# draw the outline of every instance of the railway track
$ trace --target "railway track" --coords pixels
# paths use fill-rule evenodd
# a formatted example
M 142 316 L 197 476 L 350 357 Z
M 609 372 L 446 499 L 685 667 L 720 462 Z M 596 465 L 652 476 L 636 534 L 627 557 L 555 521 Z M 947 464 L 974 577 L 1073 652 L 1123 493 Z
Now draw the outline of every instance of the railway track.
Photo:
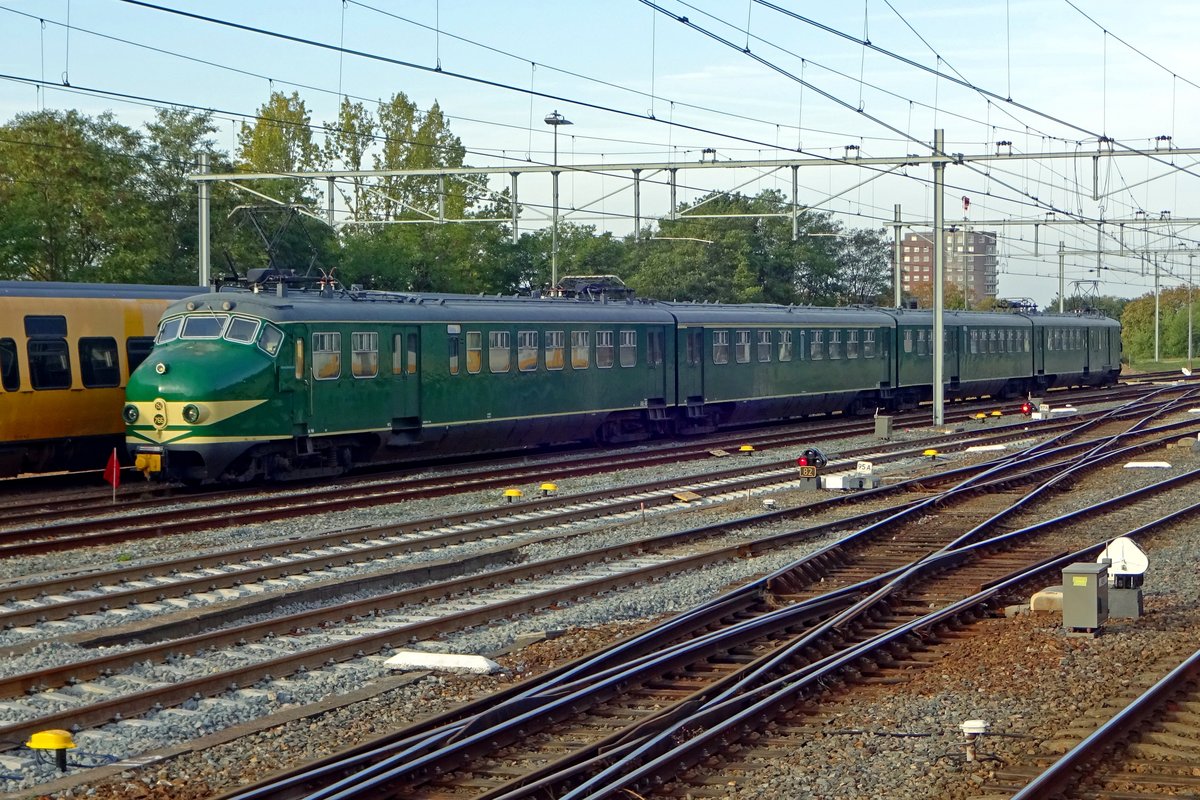
M 1065 522 L 1059 517 L 987 540 L 969 543 L 998 521 L 994 501 L 982 501 L 991 507 L 975 511 L 984 521 L 964 536 L 939 535 L 921 522 L 887 540 L 876 525 L 672 622 L 676 628 L 640 637 L 641 651 L 630 643 L 531 687 L 518 688 L 482 710 L 436 719 L 375 746 L 233 795 L 243 800 L 270 797 L 381 797 L 432 798 L 602 797 L 622 791 L 645 792 L 678 774 L 680 766 L 711 759 L 732 741 L 726 736 L 696 745 L 717 721 L 757 706 L 765 692 L 791 697 L 797 685 L 818 681 L 851 663 L 861 674 L 868 651 L 885 645 L 892 664 L 921 665 L 921 657 L 895 657 L 919 629 L 994 604 L 998 588 L 979 596 L 978 585 L 998 581 L 1009 590 L 1061 565 L 1057 543 L 1037 534 Z M 834 563 L 847 587 L 805 597 L 801 590 L 831 576 Z M 709 796 L 690 784 L 665 791 L 665 796 Z M 1064 474 L 1061 468 L 1041 486 L 1053 486 Z M 920 502 L 904 512 L 908 517 L 920 511 Z M 848 558 L 853 541 L 864 549 Z
M 569 535 L 572 524 L 605 518 L 620 520 L 684 508 L 676 499 L 684 491 L 708 497 L 701 504 L 727 500 L 744 492 L 784 488 L 795 483 L 793 470 L 787 464 L 739 468 L 708 481 L 676 484 L 657 482 L 537 501 L 516 508 L 447 515 L 397 524 L 331 532 L 272 544 L 261 544 L 131 567 L 20 582 L 0 587 L 0 626 L 36 638 L 42 630 L 26 627 L 52 620 L 71 620 L 95 628 L 126 622 L 100 615 L 115 609 L 127 615 L 132 607 L 148 615 L 261 596 L 261 602 L 245 605 L 251 610 L 280 597 L 311 596 L 307 583 L 340 580 L 350 589 L 377 578 L 356 576 L 355 570 L 387 575 L 395 583 L 436 580 L 513 561 L 520 546 L 539 539 Z M 780 518 L 808 514 L 911 488 L 902 482 L 884 491 L 802 504 L 801 508 L 779 513 Z M 846 461 L 832 467 L 847 466 L 866 454 L 881 463 L 920 455 L 924 445 L 915 449 L 893 446 L 890 452 L 848 452 Z M 1010 439 L 1013 431 L 998 428 L 956 443 L 961 448 Z M 453 550 L 458 544 L 500 541 L 505 546 L 473 554 Z M 1070 422 L 1042 430 L 1067 429 Z M 53 542 L 60 548 L 72 540 Z
M 429 492 L 454 491 L 454 485 L 474 482 L 494 488 L 524 481 L 540 482 L 548 474 L 565 477 L 593 474 L 607 469 L 708 459 L 714 450 L 736 450 L 746 444 L 762 450 L 817 444 L 837 438 L 873 434 L 872 420 L 832 417 L 796 425 L 757 427 L 682 442 L 670 441 L 594 454 L 588 450 L 561 455 L 474 459 L 437 467 L 433 476 L 428 476 L 429 465 L 374 469 L 336 481 L 330 486 L 329 481 L 254 487 L 261 501 L 285 505 L 309 499 L 319 502 L 341 496 L 371 498 L 388 488 L 427 482 Z M 55 525 L 70 518 L 110 516 L 114 510 L 109 489 L 74 489 L 64 492 L 41 494 L 20 490 L 12 492 L 0 530 Z M 247 488 L 197 491 L 137 482 L 136 474 L 129 476 L 117 497 L 121 514 L 149 512 L 168 504 L 180 510 L 241 503 L 247 494 Z M 1049 395 L 1057 402 L 1124 402 L 1150 392 L 1162 392 L 1162 386 L 1135 385 L 1099 390 L 1056 390 Z M 947 424 L 971 423 L 980 412 L 992 412 L 1005 403 L 989 399 L 954 405 L 946 415 Z M 897 413 L 893 418 L 897 427 L 928 425 L 927 410 Z M 1187 383 L 1180 382 L 1178 391 L 1186 391 Z M 30 479 L 45 484 L 46 476 Z M 1 495 L 7 482 L 0 482 Z
M 285 675 L 311 675 L 350 663 L 366 664 L 362 676 L 383 671 L 373 653 L 404 643 L 405 634 L 423 638 L 575 600 L 582 596 L 625 591 L 624 587 L 664 579 L 680 571 L 755 557 L 806 535 L 797 529 L 762 541 L 719 541 L 734 528 L 746 525 L 744 520 L 702 534 L 698 531 L 657 542 L 639 544 L 620 554 L 617 549 L 571 557 L 562 562 L 569 572 L 547 563 L 518 565 L 513 571 L 481 576 L 473 589 L 463 583 L 422 588 L 405 597 L 381 596 L 354 607 L 345 604 L 322 609 L 311 615 L 266 620 L 221 630 L 213 639 L 203 640 L 196 634 L 180 640 L 186 628 L 145 626 L 118 636 L 93 636 L 82 645 L 130 648 L 105 663 L 73 663 L 8 678 L 5 692 L 16 707 L 23 692 L 33 691 L 32 698 L 56 695 L 50 702 L 67 703 L 71 697 L 104 695 L 108 700 L 13 722 L 0 731 L 0 738 L 17 739 L 31 731 L 66 724 L 90 725 L 174 704 L 178 714 L 204 712 L 204 705 L 228 702 L 230 684 L 237 684 L 233 694 L 248 700 L 274 692 L 280 682 L 304 683 L 308 678 L 280 678 Z M 276 659 L 265 658 L 281 639 L 298 640 L 293 631 L 315 631 L 334 624 L 342 641 L 296 650 Z M 525 610 L 506 610 L 485 595 L 486 585 L 511 578 L 526 584 Z M 229 647 L 255 653 L 256 662 L 233 669 L 212 670 L 194 653 L 215 653 Z M 445 619 L 415 622 L 385 617 L 388 603 L 426 611 L 432 606 L 454 612 Z M 1111 418 L 1090 424 L 1092 440 L 1076 444 L 1076 450 L 1094 449 L 1114 428 L 1128 426 Z M 121 694 L 122 669 L 131 664 L 154 664 L 153 672 L 130 675 L 139 681 L 134 699 Z M 914 552 L 938 544 L 918 522 L 913 541 Z M 1158 446 L 1179 435 L 1168 429 L 1144 433 Z M 1041 473 L 1022 463 L 1011 468 L 1025 481 L 1036 480 Z M 164 640 L 159 651 L 131 647 L 132 639 Z M 851 574 L 830 570 L 823 575 L 828 585 L 852 580 Z M 855 554 L 849 544 L 844 563 L 868 563 L 872 556 Z M 212 674 L 189 680 L 185 668 L 191 662 Z M 785 597 L 797 587 L 774 583 L 771 596 Z M 875 515 L 898 513 L 922 501 L 910 501 Z M 971 516 L 991 518 L 997 509 L 991 506 L 978 509 Z M 198 627 L 219 622 L 218 614 L 189 623 Z M 962 480 L 967 470 L 955 470 L 941 480 Z M 799 609 L 809 608 L 798 592 L 790 605 Z M 923 488 L 933 490 L 939 478 L 923 478 Z M 826 606 L 816 617 L 828 616 L 837 606 Z M 705 537 L 719 546 L 696 547 Z M 442 608 L 463 597 L 465 606 Z M 374 633 L 351 627 L 357 621 Z M 10 717 L 24 713 L 9 707 Z M 995 501 L 977 498 L 984 506 Z M 613 569 L 618 559 L 625 565 Z
M 1042 770 L 1005 766 L 994 773 L 993 780 L 982 787 L 996 797 L 1002 796 L 1014 800 L 1037 800 L 1087 798 L 1119 800 L 1138 800 L 1194 794 L 1200 782 L 1196 767 L 1200 750 L 1200 651 L 1193 652 L 1179 664 L 1156 665 L 1166 675 L 1109 717 L 1083 720 L 1074 733 L 1082 734 L 1081 741 L 1065 755 Z M 1117 698 L 1106 698 L 1098 712 L 1106 710 Z
M 0 530 L 0 558 L 20 556 L 152 538 L 314 515 L 511 487 L 526 482 L 535 487 L 551 478 L 556 481 L 635 466 L 639 468 L 714 459 L 712 450 L 686 446 L 620 457 L 586 455 L 568 462 L 509 470 L 499 475 L 491 466 L 449 476 L 412 477 L 396 485 L 378 482 L 351 492 L 344 486 L 242 499 L 222 492 L 182 507 L 145 511 L 130 516 L 124 507 L 117 514 L 107 509 L 105 515 L 73 522 L 47 523 L 41 514 L 12 520 L 26 525 Z M 861 448 L 842 453 L 841 463 L 867 455 L 887 460 L 889 451 L 923 451 L 926 447 L 977 443 L 983 439 L 956 432 L 922 437 L 920 447 L 907 447 L 902 443 Z M 792 457 L 764 461 L 762 454 L 753 461 L 734 467 L 707 473 L 706 480 L 725 480 L 773 470 L 782 478 L 795 466 Z M 1015 423 L 986 423 L 990 438 L 1000 441 L 1022 438 L 1034 432 L 1046 433 L 1074 423 L 1039 423 L 1035 429 L 1024 419 Z M 770 440 L 760 440 L 758 447 L 780 449 L 812 443 L 805 434 L 780 436 L 772 434 Z M 867 433 L 868 423 L 851 423 L 830 433 Z M 1083 413 L 1075 419 L 1098 419 L 1108 412 L 1100 410 Z M 646 487 L 622 487 L 612 494 L 642 493 Z M 161 501 L 155 500 L 148 507 L 161 508 Z

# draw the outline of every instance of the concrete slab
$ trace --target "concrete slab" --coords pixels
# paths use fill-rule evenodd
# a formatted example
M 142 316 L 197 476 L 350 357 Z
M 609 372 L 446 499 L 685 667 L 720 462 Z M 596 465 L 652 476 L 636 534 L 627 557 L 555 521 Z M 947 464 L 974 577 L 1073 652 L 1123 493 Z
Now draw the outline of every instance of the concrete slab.
M 422 670 L 464 672 L 475 674 L 491 674 L 501 671 L 500 665 L 485 656 L 436 653 L 408 650 L 398 652 L 385 662 L 387 666 L 400 670 Z
M 1048 587 L 1034 594 L 1030 603 L 1030 609 L 1035 612 L 1039 611 L 1062 612 L 1062 601 L 1063 589 L 1061 585 L 1057 585 Z

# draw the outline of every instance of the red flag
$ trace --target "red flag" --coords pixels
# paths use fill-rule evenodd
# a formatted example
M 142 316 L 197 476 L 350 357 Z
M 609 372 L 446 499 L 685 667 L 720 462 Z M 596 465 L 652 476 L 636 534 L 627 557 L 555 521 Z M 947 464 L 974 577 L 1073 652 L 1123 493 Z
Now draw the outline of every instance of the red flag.
M 106 466 L 103 475 L 105 481 L 111 484 L 114 490 L 119 486 L 120 480 L 120 467 L 117 455 L 117 449 L 114 448 Z

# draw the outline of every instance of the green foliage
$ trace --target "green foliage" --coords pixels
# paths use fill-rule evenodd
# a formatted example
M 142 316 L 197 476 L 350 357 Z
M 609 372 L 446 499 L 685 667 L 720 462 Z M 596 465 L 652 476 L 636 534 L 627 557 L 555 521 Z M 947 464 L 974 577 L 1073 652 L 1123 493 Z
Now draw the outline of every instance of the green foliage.
M 345 99 L 317 142 L 306 105 L 297 93 L 272 92 L 252 123 L 242 124 L 234 156 L 217 150 L 211 114 L 163 109 L 141 132 L 125 128 L 110 116 L 50 111 L 18 116 L 0 132 L 0 277 L 68 280 L 193 283 L 197 272 L 197 186 L 187 177 L 196 170 L 196 153 L 207 152 L 213 171 L 283 173 L 306 170 L 429 170 L 434 174 L 396 176 L 371 183 L 352 177 L 333 182 L 334 200 L 368 225 L 347 226 L 336 234 L 323 220 L 329 185 L 301 180 L 253 180 L 242 185 L 278 201 L 274 205 L 228 183 L 211 185 L 213 275 L 223 275 L 226 254 L 240 272 L 267 263 L 304 272 L 337 270 L 343 282 L 397 290 L 508 294 L 547 288 L 551 281 L 551 230 L 528 230 L 512 241 L 510 190 L 492 192 L 482 178 L 438 175 L 436 170 L 463 166 L 466 150 L 436 103 L 425 113 L 399 91 L 374 109 Z M 557 274 L 616 274 L 644 297 L 729 302 L 840 304 L 886 301 L 891 283 L 888 238 L 880 231 L 846 230 L 827 214 L 804 209 L 796 213 L 782 192 L 767 190 L 754 195 L 715 192 L 676 209 L 674 216 L 623 238 L 588 225 L 560 224 Z M 437 219 L 479 220 L 434 225 Z
M 135 278 L 151 264 L 145 246 L 149 231 L 139 181 L 143 166 L 138 154 L 143 137 L 115 121 L 109 113 L 90 118 L 75 112 L 44 111 L 21 115 L 0 129 L 0 174 L 8 180 L 0 180 L 0 277 L 69 281 L 120 281 Z
M 1122 329 L 1123 358 L 1128 361 L 1147 361 L 1155 357 L 1155 296 L 1151 293 L 1127 302 L 1120 317 Z M 1185 358 L 1188 353 L 1187 341 L 1189 310 L 1191 299 L 1187 287 L 1177 287 L 1159 292 L 1159 354 L 1161 358 Z M 1193 354 L 1200 353 L 1200 338 L 1196 335 L 1200 327 L 1200 316 L 1193 316 Z

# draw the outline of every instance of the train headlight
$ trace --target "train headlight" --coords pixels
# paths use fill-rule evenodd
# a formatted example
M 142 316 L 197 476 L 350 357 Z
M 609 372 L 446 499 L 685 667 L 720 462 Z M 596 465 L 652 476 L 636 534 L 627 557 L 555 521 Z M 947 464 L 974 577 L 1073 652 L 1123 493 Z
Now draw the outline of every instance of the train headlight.
M 200 408 L 194 404 L 186 404 L 182 410 L 182 414 L 186 422 L 190 424 L 195 424 L 199 422 L 202 416 Z
M 124 408 L 122 413 L 124 419 L 128 424 L 132 424 L 136 423 L 140 415 L 137 406 L 132 404 L 127 404 Z
M 167 364 L 163 362 L 160 362 L 155 365 L 154 369 L 157 374 L 161 375 L 165 374 L 168 370 Z

